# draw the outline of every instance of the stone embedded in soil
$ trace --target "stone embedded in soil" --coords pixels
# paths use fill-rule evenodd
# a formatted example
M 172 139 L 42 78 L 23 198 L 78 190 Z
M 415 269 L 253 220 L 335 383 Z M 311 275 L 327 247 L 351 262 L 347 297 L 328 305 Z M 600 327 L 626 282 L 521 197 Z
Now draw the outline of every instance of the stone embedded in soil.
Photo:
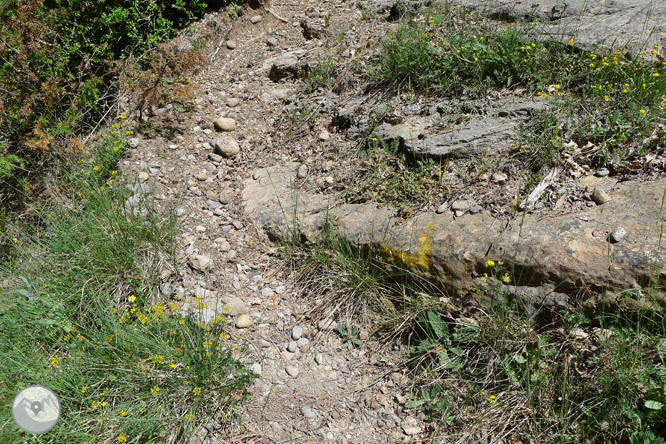
M 301 410 L 304 416 L 309 419 L 312 419 L 316 418 L 316 414 L 312 407 L 308 406 L 304 406 Z
M 603 190 L 599 188 L 598 188 L 593 191 L 591 198 L 598 205 L 602 205 L 610 201 L 611 197 Z
M 416 435 L 422 433 L 422 428 L 418 424 L 416 418 L 410 416 L 404 419 L 402 423 L 402 428 L 406 435 Z
M 291 333 L 292 339 L 296 341 L 299 340 L 302 336 L 303 332 L 303 328 L 300 326 L 294 326 L 292 329 Z
M 221 203 L 214 201 L 211 200 L 207 200 L 206 204 L 207 206 L 210 210 L 214 210 L 220 207 L 221 205 Z
M 455 200 L 451 205 L 451 209 L 454 211 L 465 211 L 469 209 L 471 205 L 469 201 L 463 200 Z
M 194 255 L 189 257 L 189 262 L 192 267 L 199 271 L 206 272 L 213 267 L 213 263 L 212 258 L 208 255 Z
M 230 132 L 236 130 L 236 124 L 234 119 L 223 117 L 214 120 L 214 125 L 217 130 L 226 132 Z
M 304 179 L 307 177 L 308 173 L 308 169 L 307 165 L 303 164 L 301 165 L 300 165 L 297 171 L 297 178 L 300 179 Z
M 290 376 L 294 377 L 294 378 L 298 376 L 300 372 L 299 371 L 297 367 L 293 366 L 287 366 L 285 369 L 285 370 Z
M 492 178 L 493 182 L 497 183 L 501 183 L 505 182 L 508 178 L 509 177 L 505 174 L 501 173 L 495 173 L 497 174 L 493 174 Z
M 253 363 L 248 367 L 248 371 L 249 370 L 255 374 L 259 375 L 262 373 L 262 369 L 261 364 L 257 363 Z
M 300 348 L 301 348 L 308 344 L 309 344 L 309 339 L 305 338 L 300 338 L 296 343 L 299 349 Z
M 626 229 L 622 227 L 618 227 L 610 234 L 609 238 L 612 243 L 616 243 L 623 239 L 627 233 Z
M 223 239 L 218 242 L 219 248 L 219 250 L 223 252 L 227 252 L 231 250 L 231 246 L 229 242 L 225 239 Z
M 128 140 L 128 144 L 129 148 L 133 149 L 138 147 L 140 143 L 140 139 L 136 138 L 131 138 Z
M 278 46 L 279 43 L 277 39 L 273 37 L 268 37 L 266 40 L 266 44 L 271 47 L 275 47 Z
M 317 365 L 321 365 L 323 362 L 323 354 L 321 353 L 317 353 L 314 358 Z
M 472 205 L 469 210 L 470 214 L 477 214 L 483 211 L 483 207 L 477 204 L 473 205 Z
M 229 315 L 234 316 L 242 315 L 247 313 L 247 308 L 243 300 L 237 297 L 232 297 L 234 298 L 229 299 L 225 305 L 226 306 L 225 313 L 227 310 Z
M 329 132 L 325 129 L 319 133 L 318 138 L 321 141 L 325 141 L 329 140 L 330 136 Z
M 274 291 L 269 287 L 264 287 L 261 292 L 262 297 L 266 298 L 270 298 L 274 295 Z
M 236 48 L 237 46 L 237 44 L 235 40 L 227 40 L 226 44 L 227 48 L 232 50 Z
M 298 350 L 298 346 L 296 341 L 290 341 L 287 347 L 287 349 L 290 353 L 294 353 Z
M 469 157 L 491 155 L 506 152 L 512 148 L 521 127 L 529 126 L 533 116 L 543 111 L 545 107 L 544 103 L 537 101 L 523 101 L 515 104 L 508 100 L 502 103 L 490 107 L 479 105 L 483 112 L 466 114 L 464 120 L 452 129 L 442 130 L 431 116 L 410 115 L 396 124 L 385 122 L 380 124 L 372 132 L 373 136 L 390 143 L 397 140 L 400 146 L 410 153 L 418 155 L 439 158 L 447 156 Z M 436 109 L 443 110 L 441 116 L 459 116 L 461 112 L 447 103 L 443 103 Z
M 442 203 L 437 209 L 436 212 L 437 214 L 441 214 L 447 211 L 448 206 L 446 203 Z
M 602 168 L 598 170 L 597 170 L 595 174 L 598 177 L 604 177 L 609 175 L 610 173 L 610 171 L 606 168 Z
M 272 345 L 270 342 L 263 339 L 259 339 L 258 342 L 259 347 L 264 348 L 268 348 L 272 346 Z
M 250 18 L 250 22 L 253 24 L 256 24 L 262 21 L 263 17 L 260 15 L 255 15 Z
M 225 135 L 218 138 L 213 141 L 215 153 L 222 155 L 224 157 L 229 158 L 238 155 L 240 152 L 240 148 L 237 141 L 233 137 L 229 135 Z
M 225 102 L 227 106 L 233 108 L 239 105 L 240 103 L 240 99 L 231 97 L 230 97 L 226 99 Z
M 246 314 L 241 314 L 236 320 L 235 324 L 236 328 L 241 329 L 250 327 L 252 325 L 252 321 L 250 316 Z
M 226 188 L 221 191 L 219 195 L 219 200 L 222 204 L 226 205 L 233 201 L 234 197 L 235 197 L 235 193 L 232 189 Z

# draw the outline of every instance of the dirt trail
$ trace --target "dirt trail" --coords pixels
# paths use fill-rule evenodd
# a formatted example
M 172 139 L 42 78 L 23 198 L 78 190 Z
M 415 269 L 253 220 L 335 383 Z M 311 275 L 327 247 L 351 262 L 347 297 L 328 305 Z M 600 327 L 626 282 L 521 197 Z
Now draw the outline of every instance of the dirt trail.
M 183 192 L 180 210 L 182 224 L 179 239 L 179 270 L 165 271 L 162 292 L 172 297 L 184 312 L 193 312 L 202 300 L 207 305 L 201 315 L 207 320 L 221 314 L 228 316 L 231 336 L 236 343 L 249 345 L 256 363 L 251 368 L 260 375 L 252 388 L 252 399 L 242 410 L 240 420 L 230 425 L 213 418 L 197 434 L 196 443 L 264 442 L 310 442 L 365 443 L 416 441 L 425 428 L 421 418 L 412 417 L 403 409 L 408 379 L 394 369 L 397 363 L 387 351 L 377 358 L 378 347 L 366 341 L 368 333 L 361 327 L 360 338 L 366 343 L 360 347 L 344 347 L 334 324 L 320 325 L 307 315 L 317 304 L 317 297 L 305 297 L 291 277 L 274 245 L 269 244 L 245 218 L 241 201 L 242 184 L 261 168 L 295 162 L 321 171 L 328 160 L 328 171 L 343 170 L 346 162 L 323 157 L 349 142 L 329 127 L 334 106 L 333 97 L 316 96 L 312 98 L 312 119 L 304 125 L 298 111 L 289 109 L 299 94 L 292 77 L 276 82 L 268 78 L 272 59 L 285 54 L 300 58 L 299 65 L 331 55 L 335 45 L 344 43 L 350 52 L 361 52 L 366 37 L 380 31 L 378 24 L 364 19 L 354 1 L 274 1 L 270 10 L 243 8 L 241 16 L 231 21 L 225 11 L 210 15 L 198 25 L 199 31 L 175 41 L 186 48 L 200 33 L 208 35 L 208 60 L 204 69 L 191 81 L 197 97 L 194 111 L 176 116 L 171 109 L 156 110 L 155 118 L 171 127 L 173 138 L 140 136 L 128 159 L 121 164 L 124 173 L 145 183 L 158 202 L 171 203 Z M 230 137 L 236 140 L 241 153 L 227 157 L 214 147 L 214 141 Z M 221 117 L 234 120 L 235 130 L 222 132 L 212 122 Z M 321 31 L 320 38 L 305 39 L 302 21 Z M 213 264 L 207 276 L 194 269 L 206 267 L 211 259 Z M 391 26 L 383 20 L 380 27 Z

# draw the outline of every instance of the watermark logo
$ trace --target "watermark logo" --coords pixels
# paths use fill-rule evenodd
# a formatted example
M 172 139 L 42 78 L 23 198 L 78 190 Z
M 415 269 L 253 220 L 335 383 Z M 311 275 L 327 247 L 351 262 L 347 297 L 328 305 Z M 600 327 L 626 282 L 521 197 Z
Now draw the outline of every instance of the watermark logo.
M 32 385 L 21 390 L 14 398 L 11 409 L 14 422 L 24 431 L 31 434 L 41 434 L 49 431 L 55 426 L 60 418 L 60 403 L 55 393 L 47 387 L 40 385 Z

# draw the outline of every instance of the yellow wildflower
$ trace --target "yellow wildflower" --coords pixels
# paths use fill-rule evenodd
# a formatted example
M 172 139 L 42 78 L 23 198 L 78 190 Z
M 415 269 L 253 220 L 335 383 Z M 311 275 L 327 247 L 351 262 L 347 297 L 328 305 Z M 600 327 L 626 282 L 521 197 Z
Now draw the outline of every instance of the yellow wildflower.
M 485 263 L 485 266 L 488 267 L 493 267 L 495 266 L 495 262 L 491 260 L 487 260 Z

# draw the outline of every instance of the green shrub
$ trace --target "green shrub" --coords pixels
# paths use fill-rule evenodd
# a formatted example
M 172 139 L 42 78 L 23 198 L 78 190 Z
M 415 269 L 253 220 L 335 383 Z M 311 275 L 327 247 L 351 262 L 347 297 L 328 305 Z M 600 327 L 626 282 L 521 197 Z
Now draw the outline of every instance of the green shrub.
M 76 135 L 84 129 L 88 131 L 106 116 L 106 112 L 115 100 L 120 63 L 131 56 L 142 61 L 147 50 L 172 37 L 176 31 L 202 15 L 212 3 L 201 0 L 138 0 L 134 2 L 66 0 L 0 0 L 0 147 L 0 163 L 4 172 L 20 173 L 15 167 L 22 164 L 21 175 L 42 176 L 45 168 L 50 166 L 55 158 L 69 154 L 81 148 Z M 4 193 L 16 185 L 10 182 L 1 184 Z M 143 64 L 150 68 L 150 63 L 147 59 Z

